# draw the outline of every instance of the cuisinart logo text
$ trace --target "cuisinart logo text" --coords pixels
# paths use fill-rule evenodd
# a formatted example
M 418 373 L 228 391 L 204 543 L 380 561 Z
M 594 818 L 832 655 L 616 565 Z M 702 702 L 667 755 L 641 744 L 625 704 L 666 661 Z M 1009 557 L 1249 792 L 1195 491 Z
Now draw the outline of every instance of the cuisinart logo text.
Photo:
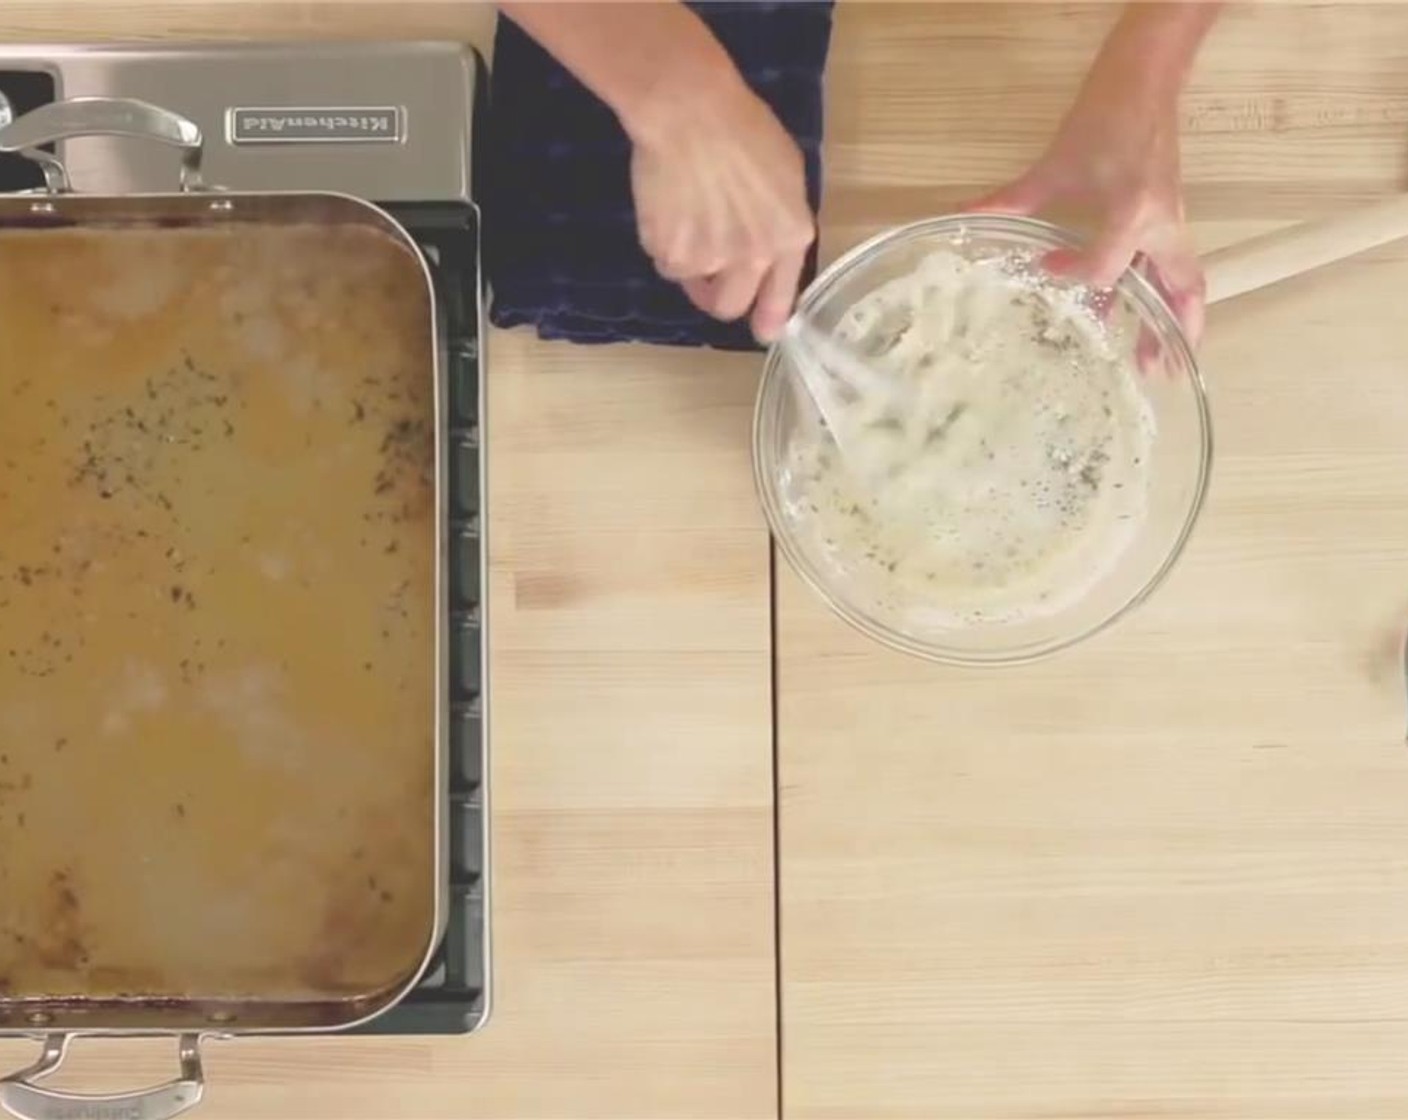
M 403 137 L 404 111 L 398 107 L 240 107 L 227 110 L 227 137 L 232 144 L 399 142 Z

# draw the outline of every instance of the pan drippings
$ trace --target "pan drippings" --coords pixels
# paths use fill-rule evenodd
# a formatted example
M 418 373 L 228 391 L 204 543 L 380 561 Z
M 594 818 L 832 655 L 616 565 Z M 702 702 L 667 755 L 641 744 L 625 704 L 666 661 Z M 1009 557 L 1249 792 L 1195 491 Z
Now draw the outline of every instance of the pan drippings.
M 433 393 L 430 315 L 420 264 L 395 242 L 370 228 L 242 227 L 238 229 L 0 232 L 0 997 L 324 999 L 376 994 L 407 978 L 433 935 L 435 562 Z

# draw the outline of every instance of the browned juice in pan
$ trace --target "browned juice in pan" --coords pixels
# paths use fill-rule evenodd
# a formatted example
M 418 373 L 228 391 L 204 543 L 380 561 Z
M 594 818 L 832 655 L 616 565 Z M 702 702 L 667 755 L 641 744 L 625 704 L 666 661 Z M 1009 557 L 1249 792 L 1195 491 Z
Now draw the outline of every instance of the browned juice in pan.
M 434 935 L 435 627 L 434 389 L 431 314 L 419 261 L 390 237 L 372 228 L 300 226 L 205 229 L 104 229 L 0 232 L 0 998 L 329 1000 L 379 994 L 410 978 Z

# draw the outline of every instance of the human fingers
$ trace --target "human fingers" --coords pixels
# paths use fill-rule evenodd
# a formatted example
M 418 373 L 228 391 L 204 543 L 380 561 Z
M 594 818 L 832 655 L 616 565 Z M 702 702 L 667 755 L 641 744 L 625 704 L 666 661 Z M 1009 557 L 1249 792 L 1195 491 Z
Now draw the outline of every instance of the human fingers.
M 714 222 L 708 208 L 700 206 L 694 183 L 663 173 L 655 162 L 639 159 L 633 164 L 633 187 L 636 203 L 638 240 L 659 274 L 666 279 L 680 283 L 693 278 L 712 275 L 725 266 L 726 257 L 713 230 Z
M 1145 374 L 1152 376 L 1167 368 L 1164 361 L 1165 349 L 1160 339 L 1149 327 L 1141 324 L 1138 331 L 1135 353 L 1137 367 Z
M 743 317 L 754 304 L 763 280 L 769 268 L 769 262 L 764 259 L 749 258 L 729 266 L 710 279 L 706 290 L 702 290 L 703 302 L 700 307 L 714 317 L 724 321 L 732 321 Z
M 1151 278 L 1180 324 L 1191 346 L 1196 346 L 1201 340 L 1205 323 L 1206 280 L 1202 267 L 1186 237 L 1179 235 L 1167 248 L 1157 249 L 1149 253 Z
M 711 314 L 710 307 L 713 301 L 713 278 L 705 276 L 698 276 L 680 281 L 680 286 L 691 303 L 697 308 L 707 314 Z
M 774 342 L 782 335 L 794 306 L 806 257 L 806 246 L 801 249 L 786 252 L 776 260 L 763 278 L 754 307 L 751 324 L 755 338 L 766 344 Z
M 701 277 L 713 276 L 721 272 L 729 263 L 727 254 L 716 246 L 713 238 L 686 219 L 681 222 L 669 240 L 654 247 L 646 245 L 646 251 L 651 257 L 656 269 L 663 278 L 680 283 Z
M 1144 223 L 1132 217 L 1118 217 L 1106 224 L 1092 242 L 1082 251 L 1053 253 L 1047 260 L 1048 266 L 1097 288 L 1108 288 L 1114 286 L 1130 265 L 1141 246 L 1145 231 Z

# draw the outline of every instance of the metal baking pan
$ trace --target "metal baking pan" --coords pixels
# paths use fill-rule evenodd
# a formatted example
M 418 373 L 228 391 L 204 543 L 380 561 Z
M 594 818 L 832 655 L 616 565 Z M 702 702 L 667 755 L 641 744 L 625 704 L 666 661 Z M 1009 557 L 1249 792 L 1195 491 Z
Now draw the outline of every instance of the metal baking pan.
M 360 199 L 329 193 L 226 193 L 200 181 L 201 132 L 193 123 L 142 101 L 84 99 L 51 104 L 0 128 L 0 151 L 21 152 L 45 166 L 46 191 L 0 197 L 0 886 L 0 1031 L 42 1041 L 37 1063 L 0 1081 L 0 1108 L 38 1120 L 77 1115 L 175 1116 L 200 1100 L 202 1037 L 351 1028 L 390 1008 L 414 985 L 442 934 L 446 789 L 444 407 L 431 278 L 413 240 L 389 214 Z M 163 1034 L 179 1041 L 181 1073 L 172 1083 L 132 1093 L 86 1097 L 43 1087 L 75 1035 Z M 179 192 L 118 197 L 73 194 L 53 144 L 89 136 L 163 141 L 184 151 Z

